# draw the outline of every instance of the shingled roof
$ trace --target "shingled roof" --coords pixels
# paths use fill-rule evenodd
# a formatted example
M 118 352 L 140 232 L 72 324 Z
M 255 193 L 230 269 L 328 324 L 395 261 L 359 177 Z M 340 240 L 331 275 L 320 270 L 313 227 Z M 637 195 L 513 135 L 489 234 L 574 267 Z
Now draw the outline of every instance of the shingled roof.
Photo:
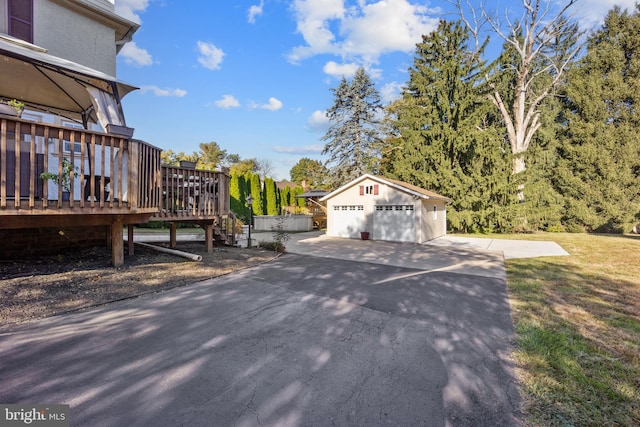
M 370 179 L 390 186 L 417 196 L 421 198 L 435 199 L 444 201 L 448 203 L 452 202 L 453 200 L 447 197 L 405 182 L 385 177 L 369 174 L 365 174 L 344 185 L 338 189 L 330 193 L 322 198 L 321 201 L 325 201 L 325 200 L 366 179 Z

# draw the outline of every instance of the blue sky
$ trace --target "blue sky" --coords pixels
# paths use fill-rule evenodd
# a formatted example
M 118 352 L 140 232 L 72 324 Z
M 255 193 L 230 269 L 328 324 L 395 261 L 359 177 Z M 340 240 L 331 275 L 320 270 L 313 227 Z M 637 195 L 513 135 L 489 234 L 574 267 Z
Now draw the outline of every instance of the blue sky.
M 365 67 L 386 103 L 398 95 L 400 88 L 407 80 L 417 41 L 436 27 L 439 18 L 456 19 L 449 1 L 376 0 L 115 0 L 116 12 L 142 26 L 118 55 L 117 78 L 141 88 L 124 97 L 123 103 L 127 124 L 135 129 L 135 136 L 163 149 L 189 153 L 197 151 L 200 143 L 215 141 L 223 148 L 242 157 L 266 160 L 273 166 L 273 178 L 289 179 L 289 170 L 304 156 L 324 162 L 322 138 L 329 126 L 323 113 L 334 102 L 330 89 L 337 86 L 342 75 L 349 79 L 360 65 Z M 574 10 L 584 29 L 599 23 L 614 3 L 632 9 L 635 0 L 580 0 Z M 505 0 L 501 2 L 490 1 L 490 8 L 501 11 L 521 2 Z M 469 0 L 470 4 L 477 5 L 481 0 Z

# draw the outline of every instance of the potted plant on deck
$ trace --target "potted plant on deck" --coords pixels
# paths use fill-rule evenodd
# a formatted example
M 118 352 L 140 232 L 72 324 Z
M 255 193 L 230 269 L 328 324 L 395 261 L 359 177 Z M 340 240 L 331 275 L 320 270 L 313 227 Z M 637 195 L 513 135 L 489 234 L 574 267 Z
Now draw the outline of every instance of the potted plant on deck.
M 360 236 L 361 234 L 361 240 L 369 240 L 369 232 L 367 231 L 361 231 Z
M 6 115 L 20 117 L 24 109 L 25 104 L 22 102 L 15 99 L 7 101 L 4 100 L 0 101 L 0 114 L 4 114 Z
M 40 174 L 40 178 L 45 181 L 52 180 L 57 185 L 60 181 L 62 185 L 62 201 L 68 201 L 70 197 L 71 181 L 71 172 L 73 171 L 75 177 L 79 170 L 69 159 L 65 157 L 61 157 L 62 165 L 62 173 L 60 176 L 58 173 L 48 172 L 44 172 Z

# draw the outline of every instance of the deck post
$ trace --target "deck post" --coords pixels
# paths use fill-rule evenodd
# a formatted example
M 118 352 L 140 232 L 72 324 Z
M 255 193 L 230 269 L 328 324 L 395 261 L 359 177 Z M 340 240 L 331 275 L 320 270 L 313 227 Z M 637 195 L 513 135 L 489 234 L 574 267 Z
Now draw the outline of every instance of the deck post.
M 208 253 L 213 251 L 213 223 L 212 221 L 208 221 L 205 225 L 205 242 L 206 252 Z
M 128 224 L 128 244 L 127 242 L 128 248 L 128 255 L 130 256 L 134 255 L 134 225 L 132 224 Z
M 112 262 L 115 267 L 120 266 L 124 264 L 124 250 L 123 227 L 123 219 L 121 215 L 117 215 L 111 225 L 112 256 Z
M 177 241 L 176 234 L 177 226 L 175 222 L 171 222 L 169 223 L 170 227 L 170 248 L 176 248 L 177 246 Z

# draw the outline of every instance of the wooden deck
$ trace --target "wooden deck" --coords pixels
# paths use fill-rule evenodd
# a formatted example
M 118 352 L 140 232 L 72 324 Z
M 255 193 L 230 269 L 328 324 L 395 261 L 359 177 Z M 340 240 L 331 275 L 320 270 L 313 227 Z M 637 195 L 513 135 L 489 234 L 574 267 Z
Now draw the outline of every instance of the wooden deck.
M 110 241 L 114 265 L 123 264 L 123 249 L 122 229 L 124 225 L 145 223 L 150 220 L 197 223 L 213 234 L 217 230 L 226 237 L 227 221 L 232 217 L 229 207 L 229 177 L 227 172 L 191 170 L 161 165 L 160 156 L 161 150 L 145 142 L 116 135 L 33 122 L 0 115 L 0 229 L 87 226 L 111 226 Z M 71 184 L 68 192 L 64 190 L 64 163 L 73 165 L 68 174 Z M 40 177 L 44 171 L 58 175 L 57 179 L 44 180 Z
M 159 210 L 153 215 L 152 219 L 174 223 L 196 223 L 205 230 L 205 241 L 207 245 L 207 251 L 211 251 L 211 246 L 214 240 L 228 244 L 235 245 L 235 217 L 230 210 L 230 200 L 229 189 L 230 177 L 227 171 L 214 171 L 200 170 L 163 165 L 161 176 L 161 202 Z M 175 247 L 175 225 L 171 225 L 171 246 Z

